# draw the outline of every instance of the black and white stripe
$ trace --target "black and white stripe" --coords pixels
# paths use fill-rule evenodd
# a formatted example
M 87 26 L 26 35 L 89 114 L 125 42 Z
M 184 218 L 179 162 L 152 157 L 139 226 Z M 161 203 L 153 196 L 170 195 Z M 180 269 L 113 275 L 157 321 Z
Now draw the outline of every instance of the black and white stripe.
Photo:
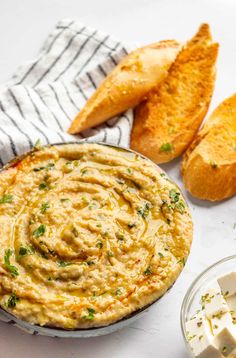
M 76 61 L 80 56 L 85 47 L 89 42 L 90 40 L 94 38 L 94 37 L 97 32 L 98 31 L 93 31 L 92 34 L 91 34 L 87 37 L 85 39 L 74 56 L 61 72 L 59 73 L 55 79 L 56 81 L 71 68 Z
M 55 67 L 60 60 L 62 60 L 63 55 L 69 50 L 72 45 L 73 48 L 73 42 L 79 34 L 80 34 L 84 31 L 85 27 L 83 27 L 80 31 L 72 36 L 69 40 L 66 45 L 61 51 L 57 57 L 53 59 L 52 63 L 50 65 L 41 75 L 37 80 L 34 86 L 35 87 L 41 83 L 42 81 L 50 72 L 51 71 L 55 69 Z M 55 79 L 52 80 L 56 80 L 56 77 Z
M 10 159 L 30 149 L 39 138 L 42 144 L 60 142 L 84 140 L 100 141 L 125 146 L 129 146 L 129 137 L 132 124 L 132 112 L 130 111 L 101 125 L 74 136 L 68 134 L 67 129 L 74 118 L 105 77 L 124 56 L 128 50 L 120 42 L 115 40 L 110 36 L 71 20 L 61 20 L 46 41 L 37 59 L 19 69 L 5 87 L 0 92 L 0 166 L 4 165 Z

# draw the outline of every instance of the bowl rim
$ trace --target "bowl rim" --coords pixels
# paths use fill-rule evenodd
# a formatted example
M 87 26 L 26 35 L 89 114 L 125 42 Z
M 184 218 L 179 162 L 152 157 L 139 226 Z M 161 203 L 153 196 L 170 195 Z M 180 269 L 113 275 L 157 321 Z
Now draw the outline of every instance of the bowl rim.
M 7 323 L 15 324 L 21 328 L 33 331 L 33 334 L 38 334 L 43 333 L 44 335 L 65 338 L 84 338 L 107 334 L 123 328 L 136 319 L 143 315 L 147 309 L 156 303 L 172 288 L 176 281 L 183 271 L 183 268 L 177 278 L 164 294 L 152 302 L 136 310 L 116 321 L 107 325 L 88 328 L 80 328 L 69 330 L 63 328 L 46 326 L 42 326 L 30 323 L 17 317 L 0 307 L 0 312 L 5 318 L 9 320 Z M 147 160 L 160 170 L 160 173 L 166 173 L 160 166 L 144 155 L 132 149 L 122 146 L 98 141 L 94 141 L 87 139 L 76 141 L 70 141 L 51 143 L 39 146 L 39 148 L 33 147 L 29 150 L 21 154 L 16 156 L 9 161 L 0 169 L 0 173 L 7 169 L 15 166 L 19 162 L 32 153 L 43 148 L 49 148 L 54 146 L 69 145 L 73 145 L 94 144 L 111 147 L 122 150 L 137 155 L 143 159 Z M 185 200 L 186 205 L 189 210 L 189 206 L 179 186 L 168 176 L 169 180 L 178 188 Z M 188 257 L 186 259 L 187 262 Z
M 230 256 L 228 256 L 221 259 L 212 264 L 205 269 L 199 274 L 196 277 L 192 282 L 185 294 L 182 303 L 180 313 L 180 321 L 182 336 L 184 340 L 187 350 L 191 356 L 192 358 L 193 356 L 186 334 L 186 314 L 188 310 L 188 307 L 191 306 L 193 300 L 195 295 L 191 295 L 194 293 L 194 289 L 200 280 L 212 270 L 216 267 L 219 266 L 224 263 L 236 258 L 236 254 Z
M 15 156 L 0 168 L 0 172 L 12 166 L 30 154 L 39 150 L 42 148 L 49 148 L 54 146 L 69 145 L 75 145 L 92 144 L 96 144 L 104 146 L 112 147 L 117 149 L 121 149 L 128 152 L 135 154 L 148 161 L 155 165 L 156 167 L 160 169 L 160 171 L 165 173 L 165 171 L 157 164 L 149 158 L 142 154 L 130 148 L 123 146 L 110 143 L 104 143 L 104 142 L 85 139 L 81 139 L 83 140 L 76 141 L 72 141 L 58 142 L 46 144 L 39 145 L 39 148 L 35 147 L 35 146 L 21 154 Z M 173 184 L 177 185 L 176 183 Z

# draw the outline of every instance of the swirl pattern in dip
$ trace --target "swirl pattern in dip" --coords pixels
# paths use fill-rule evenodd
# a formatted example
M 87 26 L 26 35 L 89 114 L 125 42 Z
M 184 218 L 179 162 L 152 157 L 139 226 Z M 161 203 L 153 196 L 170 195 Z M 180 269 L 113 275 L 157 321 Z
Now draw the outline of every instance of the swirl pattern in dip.
M 2 308 L 27 321 L 36 324 L 69 329 L 93 327 L 110 324 L 149 304 L 164 294 L 174 282 L 181 271 L 190 248 L 192 236 L 192 223 L 188 209 L 179 190 L 157 166 L 137 155 L 124 150 L 97 144 L 69 144 L 42 148 L 31 153 L 14 165 L 3 170 L 0 175 L 0 230 L 1 236 L 0 259 L 0 304 Z

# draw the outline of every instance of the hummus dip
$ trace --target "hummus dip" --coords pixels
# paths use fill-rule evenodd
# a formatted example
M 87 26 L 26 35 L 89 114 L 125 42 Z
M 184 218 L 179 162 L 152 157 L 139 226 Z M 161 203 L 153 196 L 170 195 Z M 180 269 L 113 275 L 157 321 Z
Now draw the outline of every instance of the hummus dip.
M 183 267 L 190 248 L 192 236 L 192 223 L 188 208 L 178 188 L 156 165 L 136 154 L 124 150 L 98 144 L 83 143 L 60 145 L 41 148 L 30 153 L 16 163 L 4 169 L 0 174 L 0 231 L 1 235 L 0 256 L 0 306 L 17 317 L 37 325 L 71 329 L 104 326 L 112 323 L 151 303 L 163 295 L 176 279 Z

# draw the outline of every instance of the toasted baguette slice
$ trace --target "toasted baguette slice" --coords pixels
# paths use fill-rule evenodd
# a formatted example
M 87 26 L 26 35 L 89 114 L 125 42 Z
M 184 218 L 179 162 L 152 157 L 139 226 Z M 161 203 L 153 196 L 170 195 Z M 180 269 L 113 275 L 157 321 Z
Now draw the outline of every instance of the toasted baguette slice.
M 212 201 L 218 201 L 232 196 L 236 194 L 236 94 L 226 100 L 218 106 L 201 130 L 185 154 L 182 166 L 182 171 L 183 179 L 186 189 L 195 197 Z
M 206 114 L 212 95 L 215 79 L 215 66 L 218 50 L 218 44 L 212 42 L 208 24 L 203 24 L 196 35 L 187 44 L 178 55 L 175 61 L 171 67 L 168 75 L 160 87 L 150 93 L 147 99 L 137 107 L 135 114 L 135 119 L 131 139 L 131 148 L 145 155 L 158 163 L 168 162 L 183 153 L 191 142 Z
M 116 115 L 136 106 L 141 102 L 148 92 L 161 82 L 167 74 L 170 66 L 175 59 L 177 54 L 181 48 L 180 44 L 173 40 L 157 42 L 139 49 L 132 52 L 121 61 L 106 78 L 87 102 L 72 123 L 68 131 L 69 133 L 74 134 L 86 129 L 97 125 Z

